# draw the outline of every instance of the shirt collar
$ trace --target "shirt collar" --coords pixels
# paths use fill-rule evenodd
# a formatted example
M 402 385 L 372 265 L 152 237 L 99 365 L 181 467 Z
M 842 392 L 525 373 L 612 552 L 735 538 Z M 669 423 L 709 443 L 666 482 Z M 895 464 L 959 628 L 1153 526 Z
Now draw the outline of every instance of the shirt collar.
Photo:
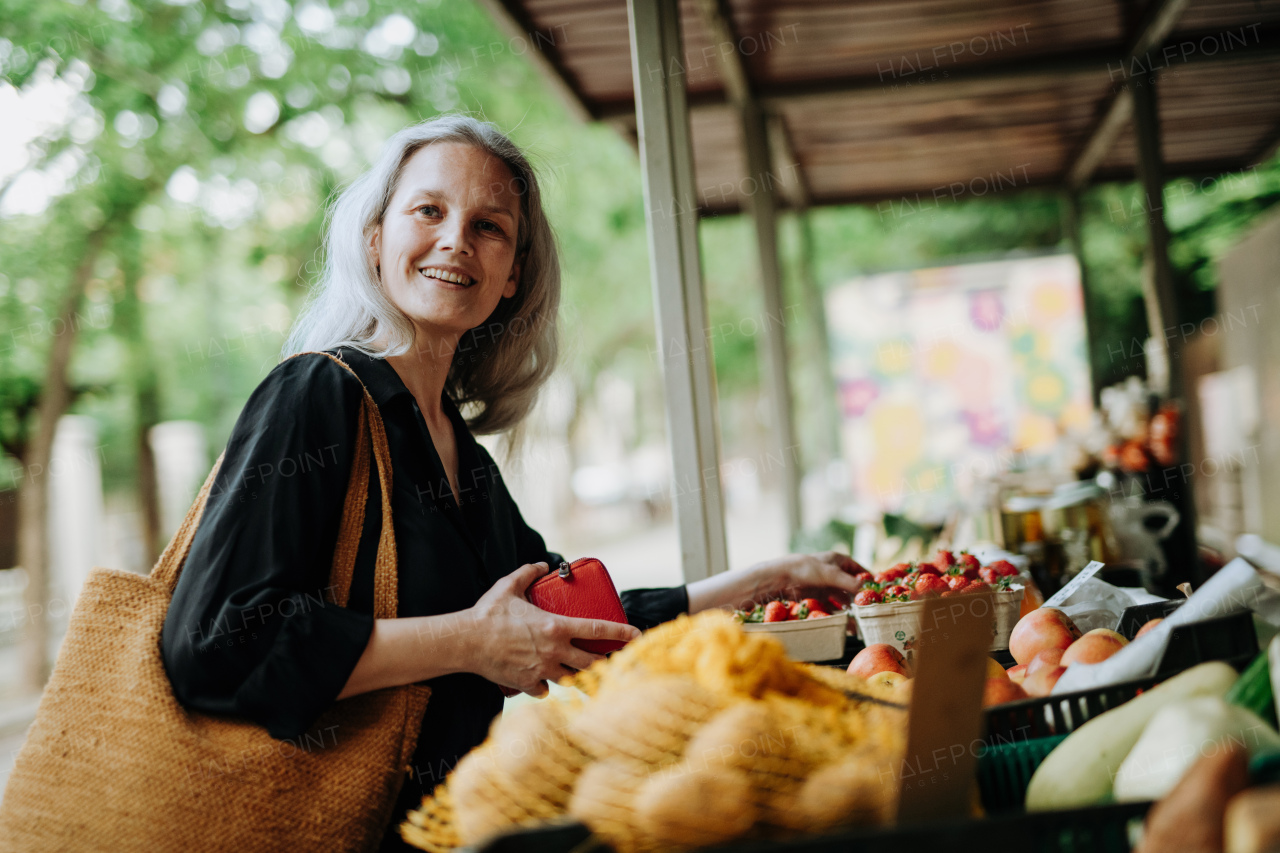
M 351 347 L 339 347 L 334 352 L 352 368 L 365 386 L 379 408 L 403 395 L 412 401 L 412 395 L 392 365 L 383 358 L 372 356 Z M 442 395 L 442 405 L 446 414 L 454 424 L 456 436 L 471 435 L 458 408 L 447 392 Z
M 352 368 L 379 407 L 401 395 L 413 397 L 395 370 L 385 359 L 372 356 L 351 347 L 339 347 L 334 352 Z

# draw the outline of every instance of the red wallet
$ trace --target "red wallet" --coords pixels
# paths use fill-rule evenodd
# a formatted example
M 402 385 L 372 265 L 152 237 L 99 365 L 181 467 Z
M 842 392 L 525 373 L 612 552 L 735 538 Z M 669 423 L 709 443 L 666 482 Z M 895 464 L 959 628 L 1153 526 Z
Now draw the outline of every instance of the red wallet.
M 531 603 L 543 610 L 561 615 L 580 618 L 606 620 L 621 623 L 628 621 L 621 602 L 608 571 L 597 558 L 581 558 L 572 563 L 562 562 L 559 567 L 529 586 L 526 596 Z M 589 652 L 603 654 L 622 648 L 626 642 L 610 640 L 597 640 L 580 638 L 572 640 L 572 644 Z

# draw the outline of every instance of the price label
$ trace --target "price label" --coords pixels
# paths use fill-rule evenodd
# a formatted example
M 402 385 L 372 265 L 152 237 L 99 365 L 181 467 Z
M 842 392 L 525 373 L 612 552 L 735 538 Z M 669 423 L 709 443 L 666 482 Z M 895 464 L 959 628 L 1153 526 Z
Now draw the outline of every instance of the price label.
M 1065 586 L 1044 603 L 1044 607 L 1055 607 L 1060 606 L 1065 602 L 1088 580 L 1104 567 L 1104 563 L 1097 561 L 1092 561 L 1083 569 Z

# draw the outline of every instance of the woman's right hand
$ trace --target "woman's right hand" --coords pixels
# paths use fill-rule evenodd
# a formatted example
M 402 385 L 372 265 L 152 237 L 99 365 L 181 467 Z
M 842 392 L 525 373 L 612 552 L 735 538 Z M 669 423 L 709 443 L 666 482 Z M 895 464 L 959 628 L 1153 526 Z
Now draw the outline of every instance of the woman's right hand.
M 572 671 L 585 669 L 604 657 L 573 646 L 571 642 L 574 638 L 629 641 L 640 636 L 640 631 L 631 625 L 609 621 L 561 616 L 537 608 L 525 598 L 526 588 L 549 571 L 548 563 L 542 562 L 523 566 L 495 583 L 469 611 L 474 641 L 469 644 L 474 660 L 468 669 L 505 688 L 511 688 L 539 697 L 548 693 L 547 680 L 557 680 Z

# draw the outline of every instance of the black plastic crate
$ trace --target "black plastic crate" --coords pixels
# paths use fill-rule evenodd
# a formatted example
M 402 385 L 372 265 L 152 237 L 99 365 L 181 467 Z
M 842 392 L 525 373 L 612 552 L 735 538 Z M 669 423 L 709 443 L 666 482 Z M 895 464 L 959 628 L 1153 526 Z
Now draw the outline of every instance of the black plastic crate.
M 997 746 L 1070 733 L 1088 720 L 1133 698 L 1159 681 L 1157 676 L 1079 692 L 1032 698 L 997 705 L 986 709 L 986 743 L 990 746 Z
M 1146 604 L 1130 606 L 1123 611 L 1115 630 L 1129 640 L 1133 640 L 1138 630 L 1151 619 L 1166 618 L 1182 605 L 1186 599 L 1174 599 Z
M 1151 803 L 1116 804 L 1065 811 L 1010 815 L 978 820 L 910 821 L 896 828 L 857 830 L 785 840 L 740 839 L 731 844 L 706 850 L 739 853 L 906 853 L 1063 853 L 1130 853 L 1133 829 L 1143 820 Z M 588 829 L 580 823 L 563 823 L 526 829 L 493 839 L 479 848 L 479 853 L 563 853 L 611 850 L 609 846 L 592 838 Z
M 1252 611 L 1244 611 L 1235 614 L 1188 624 L 1174 629 L 1157 674 L 1166 675 L 1177 673 L 1203 662 L 1211 660 L 1224 660 L 1232 663 L 1244 657 L 1246 666 L 1259 651 Z
M 992 746 L 1070 733 L 1092 718 L 1125 702 L 1167 678 L 1200 663 L 1212 660 L 1222 660 L 1242 672 L 1257 654 L 1257 644 L 1250 614 L 1246 613 L 1187 626 L 1198 630 L 1186 632 L 1177 650 L 1173 638 L 1156 676 L 1116 684 L 1084 691 L 1022 700 L 986 708 L 986 743 Z M 1232 656 L 1208 654 L 1213 640 L 1205 640 L 1188 650 L 1186 646 L 1192 636 L 1199 638 L 1212 637 L 1214 630 L 1223 630 L 1232 635 L 1232 627 L 1213 624 L 1233 620 L 1238 628 L 1241 616 L 1247 618 L 1250 643 L 1246 643 L 1234 634 L 1233 645 L 1245 646 L 1252 645 L 1252 650 Z M 1170 665 L 1171 658 L 1177 665 Z

